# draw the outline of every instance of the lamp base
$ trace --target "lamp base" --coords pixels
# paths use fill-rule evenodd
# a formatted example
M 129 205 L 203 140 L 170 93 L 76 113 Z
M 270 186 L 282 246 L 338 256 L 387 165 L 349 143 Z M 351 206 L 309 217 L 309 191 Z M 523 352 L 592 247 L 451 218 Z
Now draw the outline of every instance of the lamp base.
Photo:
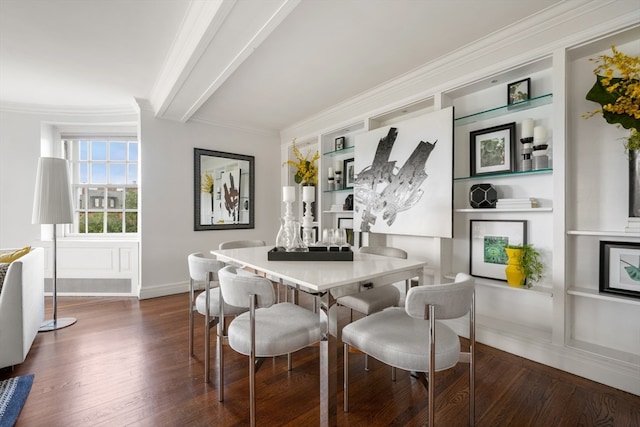
M 52 331 L 64 328 L 73 325 L 78 320 L 75 318 L 60 318 L 56 320 L 50 319 L 52 320 L 45 320 L 41 325 L 38 332 L 45 332 Z

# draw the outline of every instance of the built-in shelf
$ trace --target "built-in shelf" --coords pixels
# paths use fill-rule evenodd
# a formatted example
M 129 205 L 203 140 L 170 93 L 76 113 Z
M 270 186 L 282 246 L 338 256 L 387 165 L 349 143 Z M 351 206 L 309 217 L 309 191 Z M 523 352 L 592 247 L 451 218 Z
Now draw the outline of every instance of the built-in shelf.
M 354 152 L 355 146 L 349 146 L 340 150 L 330 151 L 323 154 L 325 156 L 329 157 L 333 157 Z
M 551 212 L 553 209 L 550 207 L 540 207 L 538 208 L 521 208 L 513 209 L 491 208 L 469 208 L 455 209 L 455 212 L 468 213 L 490 213 L 513 212 Z
M 510 177 L 519 176 L 529 175 L 544 174 L 552 173 L 553 169 L 551 168 L 546 168 L 544 169 L 533 170 L 527 171 L 521 171 L 507 172 L 491 174 L 486 174 L 475 176 L 471 176 L 455 177 L 453 181 L 478 180 L 484 180 L 489 179 Z
M 594 299 L 634 305 L 640 306 L 640 299 L 618 295 L 603 293 L 601 293 L 597 290 L 588 288 L 576 287 L 570 287 L 566 292 L 571 295 Z
M 533 286 L 528 288 L 522 287 L 516 287 L 508 285 L 506 281 L 502 281 L 483 278 L 478 277 L 474 277 L 475 284 L 480 285 L 491 287 L 516 291 L 518 292 L 523 291 L 539 292 L 551 296 L 553 295 L 552 289 L 547 287 L 539 286 Z M 444 277 L 451 280 L 455 280 L 455 273 L 444 274 Z
M 327 193 L 331 193 L 348 192 L 353 192 L 353 188 L 342 188 L 340 189 L 329 190 L 325 190 L 322 192 Z
M 518 112 L 546 105 L 551 104 L 553 100 L 552 94 L 546 94 L 541 96 L 509 105 L 505 105 L 457 118 L 453 121 L 455 126 L 461 126 L 488 119 L 497 117 L 514 112 Z
M 623 237 L 640 238 L 640 233 L 636 232 L 614 231 L 585 230 L 571 230 L 567 231 L 567 235 L 590 236 L 618 237 Z

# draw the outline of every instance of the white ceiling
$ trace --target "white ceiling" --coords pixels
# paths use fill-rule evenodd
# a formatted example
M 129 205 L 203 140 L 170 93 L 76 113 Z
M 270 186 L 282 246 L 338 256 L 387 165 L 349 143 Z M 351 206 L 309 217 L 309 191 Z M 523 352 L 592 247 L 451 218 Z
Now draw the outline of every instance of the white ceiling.
M 79 111 L 132 105 L 133 99 L 147 100 L 158 117 L 183 121 L 192 119 L 270 131 L 277 131 L 460 49 L 563 1 L 557 0 L 155 0 L 0 0 L 0 106 L 46 107 Z

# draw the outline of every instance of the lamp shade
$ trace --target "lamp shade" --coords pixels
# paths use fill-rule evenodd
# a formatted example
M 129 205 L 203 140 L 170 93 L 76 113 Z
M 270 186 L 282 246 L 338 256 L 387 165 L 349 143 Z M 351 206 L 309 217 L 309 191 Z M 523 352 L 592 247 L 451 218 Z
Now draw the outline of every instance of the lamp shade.
M 71 189 L 67 161 L 60 158 L 40 157 L 38 165 L 32 219 L 32 224 L 67 224 L 73 222 L 73 209 L 71 195 Z

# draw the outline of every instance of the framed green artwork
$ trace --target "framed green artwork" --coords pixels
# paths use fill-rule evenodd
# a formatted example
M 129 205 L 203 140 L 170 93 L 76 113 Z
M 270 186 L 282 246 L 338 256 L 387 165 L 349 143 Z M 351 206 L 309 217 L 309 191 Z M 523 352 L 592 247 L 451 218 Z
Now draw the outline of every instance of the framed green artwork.
M 470 274 L 473 276 L 506 281 L 505 270 L 508 258 L 505 251 L 506 245 L 521 245 L 527 243 L 527 221 L 523 220 L 470 220 Z

